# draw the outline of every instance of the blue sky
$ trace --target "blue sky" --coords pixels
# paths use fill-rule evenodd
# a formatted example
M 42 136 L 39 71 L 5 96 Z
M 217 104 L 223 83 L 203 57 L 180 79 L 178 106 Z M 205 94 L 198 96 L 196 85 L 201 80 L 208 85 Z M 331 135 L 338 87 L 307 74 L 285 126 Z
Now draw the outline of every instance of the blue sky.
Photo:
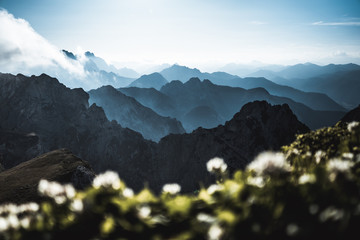
M 111 62 L 123 66 L 136 67 L 136 64 L 146 64 L 177 63 L 195 67 L 209 68 L 213 66 L 220 66 L 230 63 L 248 63 L 254 61 L 279 64 L 294 64 L 300 62 L 313 62 L 323 64 L 334 62 L 338 63 L 353 62 L 360 63 L 360 0 L 354 0 L 214 0 L 71 0 L 31 0 L 0 0 L 0 6 L 16 17 L 25 19 L 37 32 L 51 43 L 62 49 L 73 51 L 89 50 Z

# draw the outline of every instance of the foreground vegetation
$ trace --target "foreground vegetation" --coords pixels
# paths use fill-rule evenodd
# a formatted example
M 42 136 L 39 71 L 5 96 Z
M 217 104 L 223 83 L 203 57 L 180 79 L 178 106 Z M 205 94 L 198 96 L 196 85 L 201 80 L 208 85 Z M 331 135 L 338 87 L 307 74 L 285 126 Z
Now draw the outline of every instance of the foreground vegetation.
M 335 127 L 327 128 L 300 135 L 290 146 L 284 146 L 281 152 L 266 152 L 261 154 L 243 171 L 237 171 L 229 178 L 226 164 L 219 158 L 211 159 L 205 167 L 217 177 L 217 183 L 203 188 L 192 194 L 180 194 L 181 187 L 176 184 L 165 185 L 161 194 L 157 197 L 147 188 L 136 194 L 121 181 L 115 172 L 107 172 L 95 178 L 92 186 L 84 191 L 75 191 L 71 185 L 62 185 L 44 180 L 39 182 L 39 193 L 48 199 L 39 204 L 33 203 L 19 205 L 6 204 L 0 207 L 0 239 L 7 239 L 303 239 L 307 238 L 332 239 L 358 239 L 360 223 L 360 125 L 356 122 L 348 124 L 338 123 Z

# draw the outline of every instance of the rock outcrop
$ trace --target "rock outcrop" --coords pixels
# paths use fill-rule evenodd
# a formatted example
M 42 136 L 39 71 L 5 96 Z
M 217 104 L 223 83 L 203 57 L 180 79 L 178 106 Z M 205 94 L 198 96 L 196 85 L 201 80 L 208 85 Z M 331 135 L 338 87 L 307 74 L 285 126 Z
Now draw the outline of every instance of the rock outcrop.
M 41 200 L 37 190 L 39 181 L 43 179 L 51 181 L 56 181 L 62 183 L 71 183 L 76 189 L 83 189 L 91 184 L 95 174 L 88 163 L 78 158 L 69 151 L 65 149 L 60 149 L 42 155 L 11 168 L 0 173 L 0 203 L 8 202 L 21 203 Z

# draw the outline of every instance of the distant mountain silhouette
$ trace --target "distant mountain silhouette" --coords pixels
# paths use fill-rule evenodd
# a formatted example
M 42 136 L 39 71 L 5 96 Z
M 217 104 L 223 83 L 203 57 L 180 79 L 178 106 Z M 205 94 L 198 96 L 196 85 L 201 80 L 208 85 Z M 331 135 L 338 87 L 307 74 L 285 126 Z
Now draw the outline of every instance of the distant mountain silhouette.
M 312 92 L 306 92 L 290 87 L 277 84 L 271 81 L 264 78 L 258 77 L 260 78 L 238 78 L 228 81 L 226 85 L 235 87 L 239 87 L 247 89 L 255 88 L 260 87 L 264 88 L 272 95 L 280 96 L 289 98 L 297 102 L 302 103 L 311 108 L 315 110 L 340 111 L 345 111 L 345 108 L 340 105 L 326 95 L 322 93 Z
M 94 53 L 87 51 L 86 53 L 85 51 L 85 56 L 92 62 L 96 65 L 99 70 L 102 70 L 108 72 L 112 72 L 120 76 L 128 78 L 136 78 L 140 75 L 137 72 L 131 69 L 127 68 L 123 68 L 119 69 L 114 66 L 110 64 L 110 65 L 103 59 L 95 55 Z
M 159 73 L 151 73 L 153 74 L 145 75 L 144 75 L 132 82 L 129 86 L 129 87 L 148 88 L 154 88 L 158 90 L 164 85 L 168 83 L 168 81 Z
M 149 108 L 142 105 L 133 98 L 125 95 L 111 86 L 105 86 L 98 89 L 89 91 L 89 103 L 92 104 L 94 103 L 104 109 L 106 115 L 109 120 L 115 120 L 123 127 L 129 128 L 141 133 L 146 139 L 150 139 L 154 141 L 158 141 L 165 136 L 172 133 L 184 133 L 185 131 L 182 126 L 181 123 L 174 119 L 167 117 L 162 117 Z
M 282 104 L 287 103 L 300 120 L 313 129 L 332 125 L 338 121 L 346 113 L 339 111 L 317 111 L 310 108 L 303 104 L 294 101 L 288 98 L 270 95 L 264 88 L 256 88 L 247 90 L 242 88 L 223 86 L 216 85 L 207 80 L 201 81 L 197 78 L 191 78 L 187 83 L 182 83 L 179 81 L 173 81 L 161 88 L 161 92 L 171 98 L 175 105 L 176 111 L 169 112 L 166 116 L 171 116 L 180 120 L 188 132 L 194 130 L 185 127 L 186 126 L 196 125 L 197 123 L 186 122 L 184 116 L 194 108 L 200 106 L 208 106 L 218 113 L 221 119 L 230 119 L 242 106 L 248 102 L 258 100 L 265 100 L 272 104 Z M 218 124 L 223 124 L 223 122 L 219 122 Z
M 189 111 L 188 113 L 184 115 L 183 119 L 184 127 L 187 129 L 196 129 L 200 127 L 205 128 L 213 128 L 219 125 L 219 123 L 225 122 L 224 121 L 224 120 L 215 110 L 208 106 L 198 106 Z M 187 125 L 187 124 L 191 124 L 192 125 Z
M 140 103 L 145 106 L 150 108 L 160 115 L 163 116 L 175 116 L 176 109 L 175 108 L 175 102 L 168 96 L 157 90 L 153 88 L 142 88 L 131 87 L 127 88 L 119 88 L 118 90 L 126 95 L 134 98 Z
M 204 73 L 203 73 L 199 70 L 195 68 L 193 69 L 184 66 L 176 65 L 176 64 L 172 66 L 168 68 L 167 68 L 160 72 L 162 76 L 164 76 L 168 81 L 177 80 L 181 81 L 183 83 L 187 81 L 191 78 L 196 77 L 202 80 L 207 79 L 217 84 L 238 77 L 224 72 Z

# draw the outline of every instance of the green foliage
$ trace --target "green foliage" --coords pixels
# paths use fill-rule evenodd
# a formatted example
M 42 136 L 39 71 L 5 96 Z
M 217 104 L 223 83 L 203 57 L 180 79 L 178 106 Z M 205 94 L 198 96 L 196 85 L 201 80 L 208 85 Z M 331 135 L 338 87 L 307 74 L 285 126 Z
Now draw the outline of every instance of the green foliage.
M 175 184 L 166 185 L 162 194 L 155 196 L 147 187 L 135 195 L 114 173 L 108 172 L 99 176 L 94 180 L 93 186 L 84 191 L 74 193 L 70 186 L 62 186 L 44 181 L 40 182 L 39 189 L 41 194 L 48 196 L 48 200 L 38 205 L 34 203 L 20 206 L 6 205 L 0 207 L 0 239 L 291 239 L 317 238 L 322 239 L 352 239 L 359 235 L 360 217 L 360 126 L 355 124 L 349 125 L 339 123 L 334 127 L 322 129 L 298 136 L 292 144 L 283 147 L 282 152 L 261 154 L 243 171 L 238 171 L 229 179 L 226 170 L 226 164 L 218 159 L 214 160 L 207 166 L 216 176 L 218 180 L 216 184 L 201 189 L 193 194 L 179 194 L 180 187 Z

